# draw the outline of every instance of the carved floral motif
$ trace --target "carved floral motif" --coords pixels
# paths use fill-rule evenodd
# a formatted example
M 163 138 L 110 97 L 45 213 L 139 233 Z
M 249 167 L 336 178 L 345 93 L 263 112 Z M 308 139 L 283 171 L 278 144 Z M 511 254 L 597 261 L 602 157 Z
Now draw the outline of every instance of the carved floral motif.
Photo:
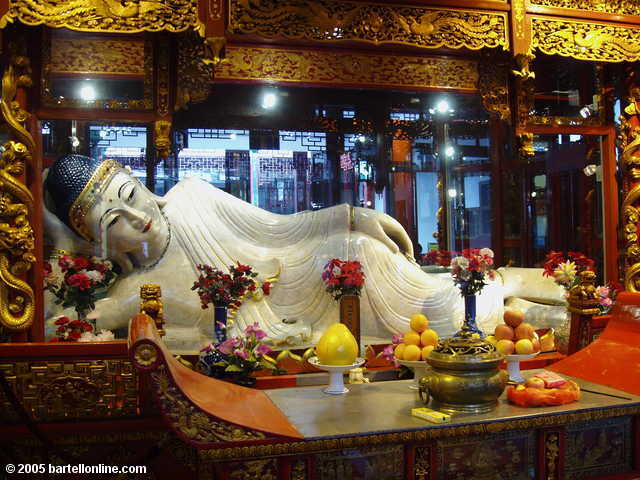
M 335 52 L 329 51 L 294 49 L 246 47 L 228 47 L 226 60 L 217 66 L 215 72 L 216 80 L 252 80 L 361 85 L 390 87 L 388 86 L 447 88 L 473 91 L 477 89 L 478 73 L 478 65 L 477 61 L 446 58 Z
M 51 46 L 50 73 L 92 73 L 118 75 L 137 75 L 141 76 L 145 74 L 144 66 L 145 46 L 144 41 L 133 40 L 78 38 L 66 38 L 52 37 Z
M 346 40 L 356 40 L 375 44 L 392 43 L 410 45 L 426 48 L 467 48 L 475 50 L 485 47 L 509 49 L 506 14 L 499 12 L 491 12 L 460 10 L 445 10 L 430 8 L 380 4 L 367 4 L 351 1 L 321 0 L 230 0 L 230 31 L 237 34 L 255 34 L 268 38 L 280 37 L 330 42 L 342 42 Z

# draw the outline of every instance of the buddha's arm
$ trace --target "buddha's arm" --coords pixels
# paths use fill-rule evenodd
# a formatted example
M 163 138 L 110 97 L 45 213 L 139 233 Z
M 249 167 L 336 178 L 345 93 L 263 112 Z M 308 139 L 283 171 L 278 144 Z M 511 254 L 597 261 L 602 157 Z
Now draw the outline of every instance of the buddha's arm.
M 399 222 L 390 216 L 374 210 L 357 207 L 353 207 L 353 211 L 352 226 L 353 230 L 364 233 L 382 242 L 390 249 L 392 253 L 401 253 L 408 257 L 413 258 L 414 254 L 412 242 L 405 230 Z

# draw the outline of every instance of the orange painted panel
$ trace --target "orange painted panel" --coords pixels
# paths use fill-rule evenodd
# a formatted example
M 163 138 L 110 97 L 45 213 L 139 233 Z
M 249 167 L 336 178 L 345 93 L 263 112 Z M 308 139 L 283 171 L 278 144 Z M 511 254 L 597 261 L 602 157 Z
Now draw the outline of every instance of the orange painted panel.
M 615 307 L 605 330 L 600 337 L 583 349 L 553 365 L 547 369 L 563 374 L 572 376 L 634 394 L 640 396 L 640 293 L 623 292 L 618 295 Z M 638 316 L 634 316 L 630 310 L 634 307 L 638 309 Z

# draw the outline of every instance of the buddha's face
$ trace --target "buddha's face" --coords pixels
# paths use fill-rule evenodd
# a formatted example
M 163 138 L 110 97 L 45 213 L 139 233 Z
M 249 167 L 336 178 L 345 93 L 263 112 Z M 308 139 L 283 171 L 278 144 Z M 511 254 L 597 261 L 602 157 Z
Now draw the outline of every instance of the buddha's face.
M 125 172 L 117 172 L 87 214 L 85 220 L 97 242 L 106 242 L 106 255 L 120 264 L 125 272 L 151 265 L 157 261 L 163 253 L 169 239 L 169 227 L 154 196 L 137 180 Z

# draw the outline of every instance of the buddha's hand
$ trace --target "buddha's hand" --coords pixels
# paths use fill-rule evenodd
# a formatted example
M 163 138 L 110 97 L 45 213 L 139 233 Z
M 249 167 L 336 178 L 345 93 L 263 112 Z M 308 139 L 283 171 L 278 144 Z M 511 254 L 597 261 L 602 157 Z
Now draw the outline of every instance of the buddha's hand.
M 354 220 L 354 230 L 364 233 L 382 242 L 394 253 L 401 253 L 408 257 L 413 258 L 414 253 L 412 243 L 408 235 L 400 223 L 389 215 L 370 209 L 355 207 Z

